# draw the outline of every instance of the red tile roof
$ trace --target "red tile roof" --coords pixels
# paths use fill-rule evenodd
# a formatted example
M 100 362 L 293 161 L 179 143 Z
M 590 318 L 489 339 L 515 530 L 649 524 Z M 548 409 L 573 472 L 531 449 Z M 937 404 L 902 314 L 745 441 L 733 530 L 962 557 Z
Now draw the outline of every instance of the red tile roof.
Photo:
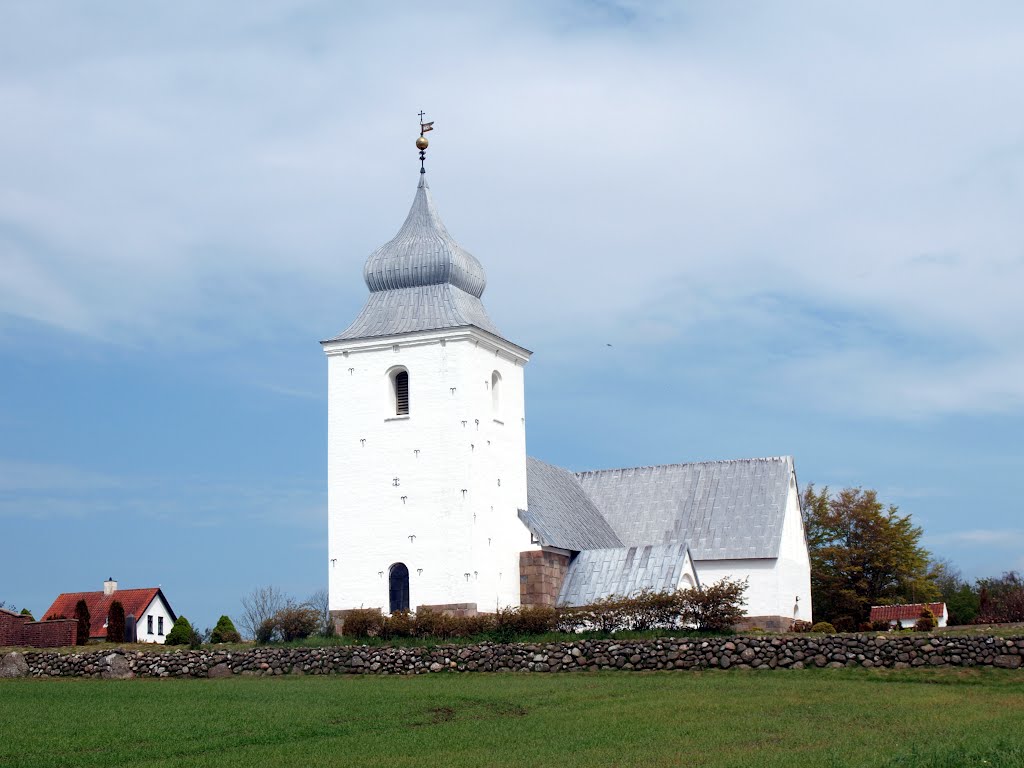
M 941 603 L 876 606 L 871 607 L 870 621 L 888 621 L 914 619 L 920 618 L 922 610 L 926 607 L 930 609 L 937 619 L 945 613 L 945 603 Z
M 111 603 L 116 600 L 121 601 L 126 617 L 132 613 L 138 621 L 158 594 L 170 608 L 159 587 L 158 588 L 118 589 L 108 596 L 102 591 L 91 592 L 61 593 L 43 615 L 44 619 L 56 616 L 63 616 L 67 618 L 74 618 L 76 605 L 79 600 L 85 600 L 89 610 L 90 620 L 90 639 L 105 639 L 106 631 L 104 627 L 109 611 Z M 171 611 L 172 621 L 175 614 Z

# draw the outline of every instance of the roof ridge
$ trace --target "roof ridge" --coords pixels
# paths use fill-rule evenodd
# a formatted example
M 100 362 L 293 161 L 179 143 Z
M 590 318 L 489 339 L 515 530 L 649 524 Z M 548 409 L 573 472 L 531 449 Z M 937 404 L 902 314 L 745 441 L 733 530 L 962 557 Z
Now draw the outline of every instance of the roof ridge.
M 756 457 L 741 459 L 712 460 L 702 461 L 680 462 L 652 465 L 644 465 L 625 467 L 617 467 L 577 471 L 571 473 L 578 477 L 582 475 L 631 470 L 658 469 L 672 467 L 689 467 L 701 465 L 736 464 L 740 463 L 759 462 L 792 461 L 793 457 L 789 455 L 778 455 L 780 456 Z

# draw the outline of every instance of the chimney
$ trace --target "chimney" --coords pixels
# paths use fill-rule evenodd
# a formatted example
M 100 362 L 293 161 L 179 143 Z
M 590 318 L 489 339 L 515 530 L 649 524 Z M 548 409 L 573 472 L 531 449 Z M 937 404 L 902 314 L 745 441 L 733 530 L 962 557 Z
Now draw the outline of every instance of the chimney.
M 112 595 L 117 589 L 117 581 L 111 577 L 106 581 L 104 583 L 104 595 Z

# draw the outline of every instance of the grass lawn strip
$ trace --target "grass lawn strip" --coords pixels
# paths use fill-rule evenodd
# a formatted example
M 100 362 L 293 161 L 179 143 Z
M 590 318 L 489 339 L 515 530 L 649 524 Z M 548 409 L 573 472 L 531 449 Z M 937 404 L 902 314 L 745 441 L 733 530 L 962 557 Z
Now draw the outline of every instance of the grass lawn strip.
M 1007 766 L 1024 766 L 1024 677 L 1019 672 L 984 669 L 883 671 L 853 669 L 773 673 L 743 672 L 541 675 L 435 675 L 411 677 L 351 677 L 347 676 L 109 681 L 85 679 L 0 681 L 0 765 L 9 766 L 316 766 L 669 766 Z

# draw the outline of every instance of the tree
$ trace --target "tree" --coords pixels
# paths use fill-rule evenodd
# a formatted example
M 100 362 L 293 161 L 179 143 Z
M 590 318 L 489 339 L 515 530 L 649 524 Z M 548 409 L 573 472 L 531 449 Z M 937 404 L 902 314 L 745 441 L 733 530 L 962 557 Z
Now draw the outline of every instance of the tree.
M 34 618 L 31 612 L 28 608 L 21 608 L 20 614 L 28 617 L 30 621 L 34 621 Z
M 241 641 L 241 637 L 230 618 L 226 615 L 222 615 L 210 635 L 210 642 L 215 643 L 236 643 Z
M 913 525 L 910 515 L 900 515 L 896 506 L 883 507 L 874 490 L 847 488 L 832 496 L 826 486 L 818 494 L 812 484 L 806 488 L 803 498 L 803 512 L 810 556 L 813 611 L 816 617 L 852 628 L 868 619 L 871 605 L 930 601 L 940 596 L 929 570 L 929 553 L 919 544 L 923 529 Z
M 334 624 L 330 615 L 328 591 L 325 589 L 320 589 L 313 593 L 306 602 L 306 605 L 316 612 L 318 619 L 318 627 L 315 634 L 326 637 L 330 637 L 334 635 Z
M 172 628 L 165 638 L 165 645 L 189 645 L 193 643 L 193 638 L 196 634 L 190 622 L 183 616 L 179 616 L 176 620 Z
M 284 607 L 286 600 L 285 596 L 280 590 L 273 586 L 265 586 L 253 590 L 249 595 L 244 596 L 241 600 L 243 610 L 240 624 L 245 635 L 250 638 L 255 638 L 258 630 L 264 623 Z
M 117 600 L 113 600 L 108 611 L 106 640 L 109 642 L 119 643 L 124 642 L 125 626 L 125 614 L 122 603 Z
M 88 605 L 84 599 L 80 599 L 76 604 L 74 616 L 78 623 L 76 644 L 81 645 L 86 645 L 90 637 L 91 625 L 91 619 Z
M 934 575 L 934 582 L 940 593 L 940 597 L 947 607 L 949 625 L 963 625 L 973 623 L 980 609 L 980 601 L 978 591 L 962 578 L 961 573 L 950 561 L 943 559 L 932 561 L 931 570 Z
M 1004 623 L 1024 621 L 1024 578 L 1016 571 L 1005 572 L 1000 578 L 981 579 L 977 582 L 980 588 L 979 613 L 976 619 L 976 623 Z

